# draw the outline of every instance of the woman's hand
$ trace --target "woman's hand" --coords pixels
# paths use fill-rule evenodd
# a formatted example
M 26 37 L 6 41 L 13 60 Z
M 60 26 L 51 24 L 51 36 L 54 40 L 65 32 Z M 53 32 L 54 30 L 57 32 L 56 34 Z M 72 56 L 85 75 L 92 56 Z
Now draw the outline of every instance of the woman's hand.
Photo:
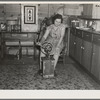
M 37 42 L 36 45 L 41 46 L 41 43 L 39 42 Z

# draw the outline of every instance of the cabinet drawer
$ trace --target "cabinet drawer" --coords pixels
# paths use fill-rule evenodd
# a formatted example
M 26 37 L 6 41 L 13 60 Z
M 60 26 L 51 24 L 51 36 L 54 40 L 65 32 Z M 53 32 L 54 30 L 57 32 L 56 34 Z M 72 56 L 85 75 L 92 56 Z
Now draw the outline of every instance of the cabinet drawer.
M 90 42 L 92 42 L 92 33 L 87 32 L 83 31 L 83 40 Z
M 82 38 L 82 31 L 77 29 L 76 30 L 76 36 L 80 38 Z
M 94 34 L 93 37 L 93 43 L 100 46 L 100 35 L 98 35 Z

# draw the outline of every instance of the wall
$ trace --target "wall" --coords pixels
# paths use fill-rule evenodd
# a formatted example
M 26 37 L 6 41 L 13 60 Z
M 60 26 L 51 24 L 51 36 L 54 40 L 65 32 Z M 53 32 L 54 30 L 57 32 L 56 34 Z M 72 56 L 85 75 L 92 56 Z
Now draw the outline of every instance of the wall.
M 82 6 L 80 5 L 79 7 L 79 4 L 38 4 L 37 7 L 37 16 L 39 19 L 43 19 L 45 17 L 49 17 L 55 13 L 59 12 L 60 13 L 64 14 L 66 16 L 67 15 L 71 15 L 79 13 L 82 11 Z M 0 20 L 3 20 L 4 18 L 4 12 L 5 10 L 6 14 L 5 16 L 11 18 L 11 19 L 16 16 L 20 15 L 21 11 L 23 15 L 23 8 L 21 10 L 20 12 L 20 4 L 0 4 Z M 22 6 L 23 7 L 24 4 L 21 4 Z M 27 5 L 28 5 L 30 4 L 25 4 Z M 23 21 L 23 16 L 22 19 Z M 76 10 L 73 10 L 74 9 Z
M 12 20 L 17 19 L 20 15 L 20 4 L 0 4 L 0 20 L 4 21 L 5 23 L 6 21 L 7 20 Z
M 59 4 L 39 4 L 38 8 L 39 10 L 38 9 L 39 18 L 42 19 L 45 17 L 49 17 L 53 15 L 57 12 L 58 8 L 59 8 L 63 5 Z

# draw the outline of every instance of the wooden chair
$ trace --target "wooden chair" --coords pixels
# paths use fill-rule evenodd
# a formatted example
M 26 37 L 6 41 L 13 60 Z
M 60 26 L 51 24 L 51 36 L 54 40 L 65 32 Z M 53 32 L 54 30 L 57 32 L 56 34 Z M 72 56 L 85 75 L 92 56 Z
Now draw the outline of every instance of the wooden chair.
M 66 63 L 66 59 L 68 48 L 68 28 L 65 29 L 65 34 L 63 40 L 64 38 L 63 43 L 64 41 L 64 46 L 61 52 L 59 57 L 58 62 L 63 62 L 64 67 Z

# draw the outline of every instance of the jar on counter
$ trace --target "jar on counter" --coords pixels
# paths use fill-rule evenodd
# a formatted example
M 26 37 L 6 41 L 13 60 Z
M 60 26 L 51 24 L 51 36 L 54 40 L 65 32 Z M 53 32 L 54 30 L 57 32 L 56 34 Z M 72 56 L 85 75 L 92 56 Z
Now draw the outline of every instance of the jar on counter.
M 84 27 L 84 21 L 83 20 L 79 20 L 79 27 L 82 28 Z
M 7 31 L 10 32 L 11 32 L 11 25 L 7 25 Z
M 87 28 L 88 26 L 88 21 L 86 19 L 84 22 L 84 28 Z
M 75 20 L 74 20 L 72 21 L 71 22 L 71 26 L 74 27 L 79 27 L 79 21 Z
M 1 31 L 6 31 L 6 23 L 1 23 L 0 27 L 1 29 Z
M 96 21 L 93 21 L 92 24 L 92 29 L 95 30 L 96 30 L 97 25 Z

